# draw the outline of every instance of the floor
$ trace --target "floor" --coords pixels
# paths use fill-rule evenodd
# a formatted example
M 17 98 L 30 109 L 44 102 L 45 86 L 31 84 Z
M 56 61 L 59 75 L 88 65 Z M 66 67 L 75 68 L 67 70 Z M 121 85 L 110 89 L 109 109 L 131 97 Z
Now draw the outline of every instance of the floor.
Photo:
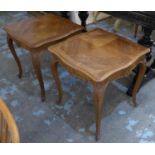
M 21 142 L 28 143 L 45 143 L 56 143 L 60 142 L 73 143 L 71 142 L 89 143 L 96 142 L 94 138 L 95 132 L 95 119 L 93 103 L 91 93 L 92 95 L 92 89 L 90 83 L 79 79 L 76 77 L 72 76 L 59 65 L 59 71 L 63 86 L 64 93 L 62 105 L 56 105 L 57 93 L 55 85 L 50 70 L 49 64 L 51 57 L 47 50 L 42 59 L 42 70 L 44 78 L 47 99 L 46 102 L 41 102 L 40 97 L 39 85 L 35 77 L 31 62 L 31 58 L 28 52 L 24 49 L 16 48 L 21 59 L 24 72 L 24 75 L 22 79 L 18 79 L 17 74 L 17 66 L 10 52 L 6 43 L 6 35 L 3 29 L 3 26 L 8 23 L 18 21 L 22 19 L 30 18 L 32 14 L 25 12 L 0 12 L 0 97 L 4 99 L 10 108 L 15 117 L 15 119 L 20 130 Z M 127 87 L 131 82 L 132 75 L 129 76 L 129 77 L 110 83 L 106 93 L 104 110 L 104 114 L 102 120 L 102 134 L 99 142 L 108 143 L 134 143 L 155 142 L 155 103 L 154 99 L 155 85 L 155 79 L 149 81 L 146 85 L 142 87 L 137 95 L 138 108 L 133 108 L 131 98 L 126 95 Z M 123 21 L 118 32 L 117 33 L 130 39 L 136 42 L 136 40 L 133 36 L 133 24 Z M 114 22 L 114 18 L 111 18 L 104 21 L 97 22 L 96 24 L 91 24 L 87 26 L 88 30 L 98 27 L 103 28 L 109 31 L 112 31 L 112 26 Z M 140 37 L 141 33 L 137 35 Z

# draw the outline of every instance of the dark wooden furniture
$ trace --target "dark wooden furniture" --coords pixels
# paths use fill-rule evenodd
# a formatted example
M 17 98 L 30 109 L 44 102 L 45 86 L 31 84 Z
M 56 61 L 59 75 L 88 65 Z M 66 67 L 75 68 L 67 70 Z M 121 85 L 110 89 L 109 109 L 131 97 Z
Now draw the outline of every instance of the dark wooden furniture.
M 144 31 L 144 35 L 140 41 L 137 41 L 143 45 L 148 46 L 146 47 L 151 47 L 153 43 L 150 37 L 150 36 L 152 32 L 155 28 L 155 11 L 100 11 L 106 13 L 119 18 L 130 21 L 136 24 L 144 26 L 143 27 Z M 86 25 L 86 21 L 89 15 L 88 11 L 79 11 L 79 18 L 81 19 L 81 23 L 84 27 Z
M 142 38 L 138 40 L 138 43 L 146 47 L 150 48 L 150 52 L 146 55 L 146 60 L 149 61 L 151 60 L 152 56 L 152 50 L 153 42 L 151 38 L 152 31 L 155 30 L 155 11 L 100 11 L 106 13 L 119 18 L 130 21 L 138 25 L 140 25 L 144 28 L 143 29 L 144 34 Z M 147 67 L 146 76 L 144 77 L 147 77 L 143 80 L 143 84 L 145 83 L 154 77 L 154 73 L 152 69 L 152 68 L 155 69 L 155 59 L 151 65 Z M 79 18 L 81 19 L 81 23 L 84 27 L 86 24 L 86 20 L 89 15 L 88 11 L 79 11 Z M 130 95 L 131 95 L 132 89 L 136 80 L 137 76 L 135 76 L 133 82 L 128 90 L 127 94 Z M 136 71 L 137 73 L 138 71 L 138 67 Z
M 144 36 L 139 40 L 138 39 L 138 43 L 139 43 L 147 47 L 152 47 L 153 43 L 153 41 L 152 41 L 150 36 L 152 32 L 155 28 L 155 11 L 109 11 L 105 12 L 116 17 L 122 18 L 122 19 L 130 21 L 139 25 L 142 25 L 143 27 L 144 32 Z M 150 57 L 149 55 L 147 56 Z M 148 53 L 150 54 L 152 53 Z
M 83 30 L 83 27 L 72 22 L 62 17 L 56 15 L 50 14 L 49 15 L 41 16 L 34 18 L 21 21 L 7 25 L 4 28 L 7 33 L 7 37 L 8 45 L 17 63 L 19 70 L 19 78 L 23 77 L 22 76 L 22 67 L 13 45 L 13 41 L 17 43 L 20 46 L 28 50 L 31 54 L 33 66 L 38 80 L 40 85 L 41 91 L 41 98 L 43 102 L 45 99 L 45 92 L 41 69 L 40 57 L 45 48 L 47 48 L 49 45 L 54 44 L 70 36 L 80 32 Z
M 5 103 L 1 98 L 0 101 L 0 143 L 18 143 L 20 142 L 20 138 L 18 129 L 16 123 L 12 114 L 9 109 Z
M 136 106 L 136 94 L 138 90 L 144 75 L 146 67 L 144 58 L 146 54 L 151 50 L 144 47 L 112 33 L 110 33 L 101 29 L 96 29 L 89 32 L 79 34 L 68 39 L 62 42 L 52 46 L 47 49 L 52 53 L 53 57 L 51 64 L 52 71 L 56 84 L 59 94 L 59 98 L 58 102 L 60 102 L 62 98 L 62 90 L 60 80 L 58 76 L 57 64 L 60 63 L 72 74 L 76 75 L 83 79 L 88 80 L 92 83 L 93 87 L 94 102 L 96 114 L 96 140 L 98 140 L 100 133 L 101 119 L 103 107 L 103 100 L 106 89 L 110 81 L 129 75 L 132 70 L 139 64 L 140 68 L 137 80 L 134 87 L 132 92 L 133 98 L 133 105 Z

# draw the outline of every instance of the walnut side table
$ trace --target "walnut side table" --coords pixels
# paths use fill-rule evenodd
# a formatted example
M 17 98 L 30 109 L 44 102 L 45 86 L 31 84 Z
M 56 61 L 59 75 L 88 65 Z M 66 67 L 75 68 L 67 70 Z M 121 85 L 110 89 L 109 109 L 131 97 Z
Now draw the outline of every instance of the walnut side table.
M 62 95 L 62 90 L 60 80 L 58 75 L 57 66 L 58 63 L 62 64 L 70 73 L 78 76 L 83 79 L 91 81 L 93 88 L 94 101 L 96 116 L 96 140 L 98 140 L 100 133 L 101 119 L 103 108 L 103 100 L 106 88 L 108 84 L 111 80 L 115 80 L 119 78 L 124 77 L 130 74 L 133 69 L 138 65 L 140 65 L 140 69 L 138 77 L 132 93 L 133 99 L 133 105 L 136 106 L 136 94 L 139 88 L 145 72 L 146 68 L 145 60 L 145 56 L 149 51 L 150 49 L 144 47 L 112 33 L 99 29 L 95 29 L 95 30 L 74 36 L 56 45 L 51 46 L 47 49 L 52 53 L 53 57 L 51 64 L 52 73 L 55 80 L 56 84 L 59 94 L 59 102 L 61 101 Z
M 43 102 L 45 99 L 45 91 L 44 84 L 42 76 L 41 69 L 40 57 L 43 50 L 47 48 L 49 45 L 54 44 L 70 36 L 80 32 L 83 30 L 83 27 L 72 22 L 62 17 L 56 15 L 48 14 L 50 15 L 40 16 L 36 18 L 28 19 L 6 25 L 4 29 L 7 33 L 7 39 L 8 45 L 15 60 L 18 66 L 19 72 L 18 77 L 21 78 L 22 76 L 22 67 L 19 59 L 16 53 L 13 43 L 13 40 L 18 45 L 23 48 L 27 49 L 31 54 L 33 67 L 41 89 L 41 98 Z

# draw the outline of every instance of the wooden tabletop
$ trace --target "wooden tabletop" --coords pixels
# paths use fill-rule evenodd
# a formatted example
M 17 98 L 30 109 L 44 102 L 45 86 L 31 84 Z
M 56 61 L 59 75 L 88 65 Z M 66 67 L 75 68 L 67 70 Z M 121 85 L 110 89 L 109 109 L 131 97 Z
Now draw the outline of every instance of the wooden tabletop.
M 122 37 L 106 31 L 101 29 L 95 29 L 95 30 L 77 35 L 57 44 L 49 47 L 48 49 L 55 55 L 59 58 L 60 58 L 63 63 L 76 70 L 83 73 L 90 77 L 92 80 L 97 81 L 99 82 L 104 80 L 109 76 L 121 70 L 125 69 L 136 62 L 138 59 L 142 57 L 150 51 L 150 49 L 133 42 Z
M 47 44 L 64 38 L 74 33 L 81 31 L 83 28 L 83 27 L 72 22 L 71 21 L 59 16 L 51 14 L 47 14 L 49 15 L 40 16 L 35 18 L 29 19 L 24 20 L 13 23 L 6 25 L 4 29 L 6 30 L 9 35 L 16 40 L 21 43 L 26 44 L 27 47 L 33 48 L 37 48 L 45 44 Z

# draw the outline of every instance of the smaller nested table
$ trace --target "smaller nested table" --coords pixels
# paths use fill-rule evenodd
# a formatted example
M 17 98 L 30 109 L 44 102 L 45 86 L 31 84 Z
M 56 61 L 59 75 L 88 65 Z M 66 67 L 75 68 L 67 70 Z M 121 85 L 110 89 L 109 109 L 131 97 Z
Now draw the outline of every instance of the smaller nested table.
M 105 31 L 101 29 L 97 29 L 81 34 L 79 34 L 64 41 L 55 45 L 48 47 L 49 51 L 53 54 L 53 58 L 51 62 L 51 67 L 54 79 L 55 79 L 59 94 L 59 103 L 62 97 L 62 93 L 61 84 L 58 75 L 57 68 L 57 64 L 60 63 L 72 74 L 76 75 L 83 79 L 91 81 L 93 88 L 94 102 L 96 114 L 96 140 L 98 140 L 100 133 L 101 119 L 103 107 L 103 100 L 106 88 L 107 88 L 108 84 L 111 80 L 115 80 L 122 77 L 129 75 L 136 65 L 140 65 L 140 69 L 138 77 L 132 93 L 133 99 L 133 105 L 136 106 L 136 94 L 138 90 L 144 75 L 146 67 L 144 56 L 149 52 L 149 49 L 128 40 L 112 33 Z
M 22 76 L 22 67 L 19 59 L 16 53 L 13 43 L 13 41 L 19 45 L 20 46 L 28 50 L 31 54 L 33 67 L 41 88 L 41 98 L 43 102 L 45 99 L 45 93 L 44 84 L 42 76 L 41 69 L 40 57 L 43 52 L 49 45 L 54 44 L 65 39 L 70 36 L 78 33 L 82 31 L 83 27 L 72 22 L 71 21 L 56 15 L 51 14 L 43 16 L 40 16 L 36 18 L 28 19 L 13 23 L 6 25 L 4 29 L 7 33 L 7 42 L 12 54 L 13 55 L 18 66 L 19 71 L 18 75 L 20 79 Z

